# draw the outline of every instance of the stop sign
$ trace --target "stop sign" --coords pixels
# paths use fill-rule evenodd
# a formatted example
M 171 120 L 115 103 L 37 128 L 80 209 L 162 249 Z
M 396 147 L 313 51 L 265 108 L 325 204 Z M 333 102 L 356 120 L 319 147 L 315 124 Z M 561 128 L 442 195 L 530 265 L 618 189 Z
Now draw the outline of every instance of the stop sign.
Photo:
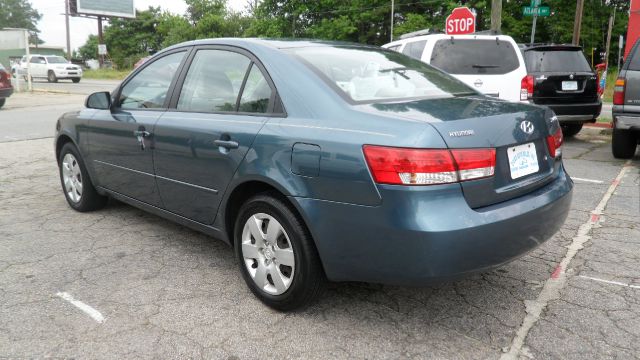
M 447 17 L 446 22 L 446 34 L 457 35 L 466 34 L 470 34 L 475 32 L 475 25 L 476 20 L 475 15 L 468 7 L 460 7 L 454 9 L 451 14 Z

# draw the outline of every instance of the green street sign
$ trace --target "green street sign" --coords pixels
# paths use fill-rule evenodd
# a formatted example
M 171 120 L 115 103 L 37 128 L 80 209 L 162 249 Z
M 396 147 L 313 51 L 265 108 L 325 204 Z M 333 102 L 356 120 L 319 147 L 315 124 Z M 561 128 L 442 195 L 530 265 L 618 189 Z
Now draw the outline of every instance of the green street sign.
M 523 7 L 523 15 L 526 16 L 532 16 L 536 15 L 540 17 L 549 17 L 551 12 L 550 7 L 546 6 L 542 6 L 537 8 L 531 7 Z

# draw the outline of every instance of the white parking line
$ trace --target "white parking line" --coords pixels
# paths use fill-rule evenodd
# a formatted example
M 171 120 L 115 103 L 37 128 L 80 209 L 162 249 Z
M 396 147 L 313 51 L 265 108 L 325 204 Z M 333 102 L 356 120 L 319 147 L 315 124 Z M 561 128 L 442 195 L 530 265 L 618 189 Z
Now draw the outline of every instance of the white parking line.
M 602 184 L 604 183 L 604 181 L 588 179 L 575 177 L 571 177 L 573 181 L 585 182 L 589 183 Z
M 59 292 L 55 295 L 70 303 L 85 313 L 99 323 L 103 323 L 105 320 L 104 316 L 100 312 L 88 305 L 80 301 L 73 298 L 73 296 L 66 292 Z
M 581 275 L 578 277 L 604 283 L 616 285 L 626 287 L 637 289 L 640 289 L 640 286 L 636 285 L 632 285 L 620 282 L 607 280 Z
M 599 221 L 604 209 L 626 173 L 630 169 L 631 159 L 623 167 L 616 178 L 612 183 L 603 197 L 596 207 L 591 213 L 588 221 L 580 226 L 576 235 L 569 246 L 566 254 L 547 280 L 538 296 L 535 300 L 525 300 L 525 307 L 526 315 L 521 325 L 513 339 L 509 351 L 501 356 L 501 360 L 514 360 L 519 358 L 522 354 L 524 343 L 529 332 L 540 318 L 540 316 L 550 301 L 560 298 L 560 290 L 566 285 L 566 269 L 575 256 L 591 238 L 589 234 L 593 228 Z

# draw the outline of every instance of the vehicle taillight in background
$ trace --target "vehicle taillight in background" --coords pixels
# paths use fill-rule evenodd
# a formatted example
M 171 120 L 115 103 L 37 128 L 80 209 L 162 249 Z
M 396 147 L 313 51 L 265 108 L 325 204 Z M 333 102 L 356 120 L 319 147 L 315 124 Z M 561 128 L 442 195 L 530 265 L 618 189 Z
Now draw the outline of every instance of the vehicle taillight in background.
M 534 88 L 535 78 L 531 75 L 526 75 L 521 81 L 521 89 L 520 100 L 523 101 L 528 100 L 533 98 Z
M 366 160 L 376 183 L 382 184 L 405 185 L 425 185 L 446 184 L 489 177 L 494 175 L 496 158 L 495 149 L 423 149 L 401 148 L 365 145 L 363 149 Z
M 547 143 L 550 155 L 555 158 L 559 157 L 562 153 L 563 135 L 562 130 L 559 126 L 555 133 L 552 135 L 547 136 Z
M 625 91 L 625 80 L 621 78 L 620 78 L 616 80 L 614 88 L 613 103 L 615 105 L 624 105 Z

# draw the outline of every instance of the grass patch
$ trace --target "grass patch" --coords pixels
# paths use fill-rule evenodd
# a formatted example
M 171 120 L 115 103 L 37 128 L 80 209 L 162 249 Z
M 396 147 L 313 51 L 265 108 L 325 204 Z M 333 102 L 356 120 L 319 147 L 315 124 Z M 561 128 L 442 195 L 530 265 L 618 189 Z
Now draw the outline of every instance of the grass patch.
M 613 101 L 613 91 L 615 83 L 618 73 L 618 69 L 614 67 L 611 67 L 608 72 L 607 74 L 607 78 L 605 91 L 603 97 L 603 102 L 608 103 L 612 103 Z
M 83 77 L 89 79 L 114 80 L 123 80 L 132 70 L 123 70 L 105 69 L 101 69 L 93 70 L 89 69 L 83 72 Z
M 607 117 L 599 117 L 596 122 L 599 123 L 611 123 L 612 121 L 612 119 Z

